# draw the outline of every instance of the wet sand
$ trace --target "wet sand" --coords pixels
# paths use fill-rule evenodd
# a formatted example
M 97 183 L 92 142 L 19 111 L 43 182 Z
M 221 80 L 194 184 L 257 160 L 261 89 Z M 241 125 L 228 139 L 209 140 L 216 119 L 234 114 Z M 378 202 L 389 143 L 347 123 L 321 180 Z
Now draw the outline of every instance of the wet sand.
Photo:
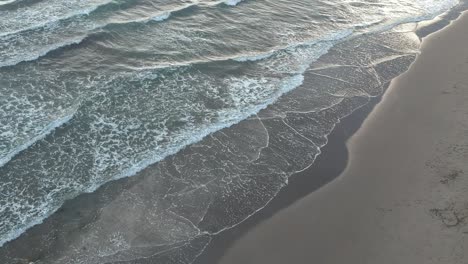
M 468 14 L 464 15 L 442 31 L 432 34 L 424 39 L 421 53 L 409 71 L 394 80 L 381 101 L 348 142 L 349 160 L 346 169 L 337 179 L 276 214 L 250 231 L 232 246 L 221 260 L 221 264 L 240 263 L 394 263 L 438 263 L 453 264 L 468 263 Z
M 46 220 L 43 224 L 36 226 L 11 243 L 0 252 L 0 259 L 8 259 L 6 263 L 28 263 L 32 262 L 51 263 L 48 259 L 56 253 L 68 256 L 70 251 L 66 252 L 67 248 L 73 247 L 80 237 L 87 232 L 88 227 L 101 223 L 105 226 L 113 221 L 105 220 L 114 218 L 129 219 L 132 226 L 140 225 L 129 209 L 123 218 L 119 210 L 111 209 L 124 197 L 128 197 L 128 189 L 132 194 L 163 193 L 159 188 L 161 184 L 157 181 L 157 177 L 151 177 L 151 169 L 147 169 L 143 177 L 132 177 L 109 183 L 96 192 L 82 195 L 69 201 L 55 214 Z M 194 244 L 194 250 L 180 247 L 180 253 L 184 250 L 198 254 L 197 249 L 203 247 L 211 237 L 213 241 L 208 246 L 206 251 L 196 260 L 195 264 L 218 263 L 228 250 L 244 235 L 259 234 L 264 235 L 255 231 L 258 224 L 269 219 L 276 222 L 278 212 L 283 209 L 289 210 L 295 202 L 331 182 L 339 176 L 346 168 L 349 155 L 345 143 L 358 129 L 382 97 L 373 97 L 371 102 L 340 121 L 328 138 L 328 144 L 321 149 L 322 153 L 311 167 L 291 177 L 288 186 L 282 189 L 279 194 L 262 210 L 235 227 L 212 236 L 199 236 Z M 287 239 L 274 250 L 276 254 L 283 254 L 283 250 L 288 251 L 298 247 L 298 250 L 311 251 L 311 246 L 306 244 L 309 238 L 300 237 L 301 232 L 309 232 L 310 226 L 305 222 L 298 226 L 296 232 Z M 171 250 L 163 250 L 161 255 L 155 254 L 149 259 L 132 260 L 124 263 L 169 263 L 171 256 L 178 254 L 179 247 L 184 241 L 175 246 L 174 254 Z M 238 254 L 246 256 L 247 260 L 240 258 L 236 255 L 228 254 L 223 261 L 232 261 L 226 263 L 249 263 L 266 261 L 252 257 L 252 252 L 245 253 L 245 249 Z M 253 245 L 248 243 L 250 251 L 262 250 L 257 254 L 270 255 L 272 250 L 268 245 L 254 237 Z M 450 211 L 441 209 L 429 210 L 434 215 L 445 221 L 450 221 Z M 440 20 L 438 25 L 432 24 L 425 32 L 430 32 L 445 24 L 450 18 Z M 458 178 L 458 171 L 451 171 L 442 181 L 448 184 L 452 178 Z M 285 233 L 289 232 L 289 221 L 283 226 L 272 226 L 276 231 L 286 227 Z M 309 259 L 297 259 L 296 263 L 314 263 Z M 280 234 L 279 238 L 275 236 L 269 237 L 268 242 L 278 239 L 283 239 L 284 234 Z M 293 257 L 287 260 L 278 258 L 279 263 L 292 263 Z M 84 247 L 75 247 L 79 250 L 87 251 L 90 247 L 87 243 Z M 301 218 L 303 212 L 296 212 L 291 214 Z M 105 242 L 105 235 L 98 235 L 99 239 Z M 147 200 L 149 205 L 158 204 L 151 200 Z M 102 213 L 101 208 L 107 209 L 108 215 Z M 307 75 L 304 84 L 315 85 L 307 82 Z M 291 250 L 291 254 L 301 254 Z M 297 224 L 293 218 L 290 223 Z M 120 227 L 123 231 L 130 228 Z M 389 80 L 393 77 L 387 77 L 385 83 Z M 310 213 L 307 209 L 300 209 Z M 114 230 L 110 228 L 105 230 Z

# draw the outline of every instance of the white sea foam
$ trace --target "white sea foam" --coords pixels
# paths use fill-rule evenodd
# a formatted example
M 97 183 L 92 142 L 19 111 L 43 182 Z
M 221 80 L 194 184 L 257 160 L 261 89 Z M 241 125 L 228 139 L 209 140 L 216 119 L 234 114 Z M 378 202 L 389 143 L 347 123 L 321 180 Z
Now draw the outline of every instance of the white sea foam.
M 73 2 L 73 1 L 64 3 L 63 1 L 59 1 L 53 2 L 49 1 L 45 2 L 39 2 L 38 4 L 31 6 L 26 6 L 13 11 L 0 11 L 0 17 L 2 17 L 0 24 L 0 36 L 6 36 L 16 34 L 20 32 L 40 28 L 52 23 L 78 16 L 87 15 L 99 8 L 112 2 L 111 0 L 103 0 L 99 1 L 95 0 L 80 0 Z
M 72 45 L 81 43 L 88 36 L 78 36 L 76 37 L 62 40 L 62 42 L 41 46 L 37 49 L 33 51 L 25 52 L 22 50 L 15 50 L 9 53 L 6 58 L 0 57 L 0 67 L 12 66 L 17 64 L 23 62 L 33 61 L 46 55 L 52 51 Z M 15 48 L 15 46 L 10 46 L 11 50 Z
M 171 12 L 164 12 L 164 13 L 157 15 L 151 18 L 151 20 L 156 21 L 163 21 L 169 18 L 171 14 Z
M 5 5 L 7 5 L 15 2 L 18 0 L 1 0 L 0 2 L 0 6 Z
M 0 10 L 0 16 L 4 15 L 10 23 L 0 23 L 0 42 L 0 47 L 4 46 L 4 50 L 0 52 L 0 67 L 12 66 L 24 61 L 33 61 L 46 55 L 52 51 L 75 44 L 79 44 L 91 34 L 111 25 L 117 25 L 137 23 L 147 23 L 152 21 L 161 22 L 170 18 L 173 13 L 181 11 L 188 8 L 202 4 L 207 5 L 216 5 L 223 2 L 216 2 L 208 1 L 207 3 L 195 1 L 175 8 L 147 16 L 114 21 L 105 19 L 101 21 L 89 21 L 82 15 L 89 15 L 100 7 L 113 2 L 106 0 L 97 5 L 91 6 L 72 12 L 49 17 L 43 15 L 39 16 L 30 10 L 31 14 L 23 10 L 26 14 L 7 13 L 3 14 Z M 45 43 L 35 43 L 28 39 L 36 36 L 28 31 L 40 29 L 45 28 L 47 32 L 40 32 L 41 39 L 42 37 Z M 68 34 L 76 30 L 78 35 L 64 39 L 60 38 L 58 42 L 48 43 L 54 34 Z M 77 22 L 67 26 L 66 31 L 60 27 L 60 21 L 76 17 L 79 18 Z M 29 19 L 27 23 L 21 27 L 21 23 L 12 23 L 19 19 L 18 15 L 29 17 L 33 17 L 36 19 Z M 64 7 L 60 7 L 57 12 L 64 12 Z M 62 30 L 55 32 L 56 28 Z
M 315 40 L 310 43 L 295 44 L 281 50 L 258 55 L 237 57 L 232 59 L 241 62 L 250 61 L 265 64 L 266 68 L 272 70 L 271 75 L 283 76 L 281 80 L 270 84 L 268 79 L 262 78 L 253 78 L 245 77 L 241 78 L 231 77 L 223 84 L 230 91 L 228 100 L 238 108 L 218 113 L 222 117 L 218 121 L 205 126 L 193 127 L 174 142 L 162 151 L 154 151 L 145 152 L 142 159 L 124 157 L 119 153 L 112 153 L 111 147 L 120 146 L 121 142 L 116 142 L 125 129 L 130 130 L 138 127 L 138 124 L 123 123 L 127 127 L 122 127 L 122 119 L 102 118 L 95 118 L 95 128 L 92 132 L 97 134 L 105 128 L 109 130 L 111 134 L 102 136 L 107 141 L 99 142 L 94 156 L 96 172 L 94 182 L 82 189 L 76 189 L 73 195 L 77 195 L 81 192 L 93 192 L 104 183 L 119 178 L 132 176 L 149 165 L 159 161 L 170 155 L 176 153 L 188 145 L 198 142 L 208 135 L 237 123 L 257 113 L 277 100 L 282 95 L 301 85 L 303 81 L 303 74 L 312 62 L 324 54 L 336 43 L 349 36 L 352 31 L 346 30 L 328 36 L 320 41 Z M 60 200 L 54 200 L 48 196 L 32 215 L 25 214 L 23 219 L 26 224 L 17 229 L 13 229 L 0 239 L 0 245 L 16 237 L 30 227 L 40 222 L 56 210 L 64 201 Z M 120 170 L 106 178 L 101 178 L 99 173 L 107 170 L 112 164 Z M 275 56 L 286 50 L 289 56 L 284 56 L 285 60 L 275 60 Z M 148 73 L 136 73 L 144 75 L 158 75 L 148 70 Z M 144 84 L 146 80 L 153 77 L 138 78 Z M 236 4 L 240 1 L 228 1 L 228 3 Z M 17 204 L 10 208 L 22 207 Z M 284 77 L 283 73 L 291 74 Z M 84 187 L 77 184 L 77 188 Z M 194 81 L 186 79 L 187 82 Z M 0 208 L 0 212 L 5 209 Z
M 69 114 L 62 117 L 51 122 L 41 130 L 41 132 L 31 138 L 27 140 L 22 144 L 18 146 L 17 145 L 15 149 L 9 150 L 6 154 L 6 155 L 0 157 L 0 167 L 2 167 L 3 166 L 15 156 L 22 151 L 26 149 L 32 145 L 39 140 L 43 139 L 46 136 L 54 130 L 68 122 L 73 116 L 73 114 Z
M 224 2 L 226 5 L 235 6 L 241 2 L 243 1 L 241 0 L 225 0 Z
M 109 181 L 134 175 L 146 167 L 180 151 L 187 146 L 200 141 L 207 136 L 224 128 L 229 127 L 257 113 L 274 102 L 283 94 L 292 90 L 303 82 L 302 72 L 297 72 L 296 74 L 279 80 L 255 79 L 248 79 L 231 77 L 225 80 L 225 84 L 229 89 L 231 97 L 226 100 L 235 107 L 225 112 L 218 112 L 220 121 L 190 128 L 178 136 L 174 135 L 170 138 L 153 139 L 156 141 L 165 140 L 175 141 L 162 149 L 148 150 L 141 155 L 142 159 L 130 160 L 113 150 L 126 142 L 114 142 L 121 137 L 128 137 L 125 133 L 139 127 L 138 123 L 123 128 L 121 123 L 127 124 L 128 120 L 112 119 L 100 117 L 91 125 L 91 133 L 100 134 L 100 131 L 113 131 L 104 137 L 95 148 L 95 166 L 96 178 L 85 186 L 79 184 L 74 187 L 76 195 L 82 192 L 93 192 L 103 184 Z M 15 238 L 30 227 L 39 223 L 60 207 L 64 200 L 53 200 L 54 195 L 75 185 L 71 182 L 63 183 L 58 185 L 55 181 L 52 185 L 60 188 L 51 191 L 46 199 L 36 199 L 36 202 L 43 201 L 34 206 L 33 212 L 25 213 L 23 205 L 19 204 L 10 204 L 9 208 L 16 208 L 23 220 L 19 228 L 12 229 L 0 239 L 0 245 Z M 305 64 L 316 59 L 326 52 L 334 44 L 331 42 L 324 42 L 313 48 L 314 52 L 310 53 L 306 61 L 297 61 Z M 135 76 L 138 80 L 157 77 L 150 71 L 139 73 Z M 118 173 L 104 178 L 102 173 L 107 173 L 110 167 L 119 167 Z M 127 153 L 133 150 L 129 149 L 121 153 Z M 306 69 L 305 65 L 298 70 Z M 66 174 L 60 176 L 66 179 Z M 46 174 L 51 175 L 50 170 Z
M 250 55 L 242 56 L 234 58 L 232 59 L 239 62 L 253 61 L 256 61 L 266 59 L 270 57 L 274 54 L 275 51 L 269 51 L 271 52 L 267 52 L 260 54 Z

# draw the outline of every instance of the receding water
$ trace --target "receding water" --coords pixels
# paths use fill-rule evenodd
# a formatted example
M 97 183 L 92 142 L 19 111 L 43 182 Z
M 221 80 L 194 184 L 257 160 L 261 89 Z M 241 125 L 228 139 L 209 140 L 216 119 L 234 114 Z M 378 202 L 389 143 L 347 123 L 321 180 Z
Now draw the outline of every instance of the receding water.
M 83 225 L 55 216 L 55 226 L 46 241 L 35 247 L 48 249 L 35 263 L 190 263 L 208 243 L 210 235 L 237 224 L 264 206 L 287 182 L 288 176 L 311 165 L 338 120 L 380 93 L 387 82 L 407 68 L 418 52 L 419 40 L 414 33 L 415 22 L 436 16 L 456 4 L 455 0 L 438 1 L 364 0 L 359 1 L 279 0 L 254 1 L 176 0 L 10 0 L 0 2 L 0 244 L 6 244 L 0 251 L 0 263 L 17 263 L 19 258 L 9 242 L 48 217 L 69 200 L 83 193 L 95 192 L 92 205 L 85 205 L 82 214 L 96 216 Z M 133 175 L 130 179 L 98 188 L 106 183 Z

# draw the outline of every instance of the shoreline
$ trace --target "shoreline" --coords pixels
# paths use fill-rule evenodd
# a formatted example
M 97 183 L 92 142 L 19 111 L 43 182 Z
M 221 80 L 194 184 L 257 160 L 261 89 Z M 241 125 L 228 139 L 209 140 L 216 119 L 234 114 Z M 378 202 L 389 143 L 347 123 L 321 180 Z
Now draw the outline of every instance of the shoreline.
M 339 122 L 328 136 L 328 143 L 321 148 L 321 154 L 319 154 L 313 164 L 308 168 L 291 176 L 287 185 L 262 209 L 245 220 L 241 223 L 214 236 L 209 244 L 197 259 L 192 264 L 198 264 L 217 263 L 230 246 L 239 238 L 257 225 L 273 216 L 280 211 L 291 205 L 295 202 L 331 182 L 344 171 L 348 158 L 348 152 L 344 143 L 356 132 L 369 114 L 381 100 L 382 95 L 370 99 L 368 104 L 363 106 L 344 118 Z
M 450 39 L 454 43 L 466 43 L 466 31 L 461 30 L 468 22 L 468 15 L 465 13 L 447 27 L 425 38 L 419 55 L 408 71 L 393 80 L 382 101 L 369 116 L 347 144 L 350 151 L 349 164 L 337 180 L 310 194 L 253 229 L 234 244 L 221 263 L 283 263 L 286 259 L 292 263 L 301 263 L 306 259 L 324 263 L 388 263 L 430 263 L 460 263 L 467 258 L 462 252 L 468 252 L 462 241 L 467 241 L 465 219 L 468 213 L 463 202 L 467 197 L 463 193 L 463 175 L 466 170 L 456 154 L 466 155 L 463 140 L 457 132 L 463 133 L 463 115 L 456 122 L 452 121 L 450 111 L 464 110 L 468 109 L 454 94 L 466 95 L 461 88 L 466 79 L 440 67 L 431 67 L 436 62 L 466 73 L 468 66 L 453 64 L 463 52 L 463 44 L 450 44 Z M 458 82 L 451 89 L 438 87 L 435 83 L 439 78 L 444 80 L 437 83 Z M 463 141 L 451 151 L 444 149 L 448 142 Z M 442 163 L 457 163 L 457 169 L 440 169 Z M 433 140 L 447 135 L 453 136 L 431 145 Z M 447 106 L 464 106 L 464 109 L 445 110 Z M 446 153 L 443 157 L 435 151 L 423 151 L 431 148 Z M 458 254 L 451 259 L 450 246 Z M 453 201 L 443 201 L 445 196 L 450 196 Z M 417 88 L 422 89 L 431 89 L 418 94 Z M 441 242 L 433 242 L 436 238 L 450 245 L 446 246 Z M 457 180 L 461 186 L 451 186 Z M 410 175 L 414 177 L 406 178 L 400 175 Z M 432 109 L 433 104 L 438 106 L 437 110 Z M 424 176 L 433 174 L 430 180 Z M 397 129 L 394 135 L 391 129 Z M 427 262 L 431 256 L 433 262 Z
M 346 148 L 344 144 L 359 128 L 361 124 L 372 110 L 375 105 L 379 103 L 381 96 L 371 97 L 371 102 L 353 111 L 353 113 L 343 118 L 339 122 L 328 136 L 328 142 L 325 146 L 321 148 L 322 154 L 318 156 L 313 165 L 309 168 L 299 173 L 294 174 L 289 180 L 289 185 L 281 190 L 280 194 L 275 196 L 272 207 L 269 205 L 233 228 L 213 237 L 214 242 L 209 244 L 207 251 L 217 251 L 216 256 L 213 260 L 218 260 L 229 246 L 229 243 L 233 243 L 237 238 L 262 221 L 271 217 L 280 210 L 288 207 L 299 199 L 324 186 L 335 179 L 345 169 L 348 157 Z M 61 218 L 65 218 L 65 223 L 72 222 L 76 219 L 84 220 L 83 223 L 79 223 L 77 231 L 87 225 L 87 221 L 91 224 L 95 219 L 95 215 L 98 215 L 99 209 L 94 208 L 94 205 L 82 205 L 77 203 L 84 200 L 89 202 L 99 195 L 94 193 L 92 194 L 85 194 L 78 198 L 67 202 L 54 216 L 48 219 L 42 224 L 27 232 L 27 234 L 22 236 L 22 240 L 27 240 L 27 236 L 36 234 L 36 232 L 42 235 L 55 228 L 54 221 L 62 221 Z M 110 190 L 120 190 L 139 183 L 139 179 L 124 179 L 116 183 L 109 184 L 104 187 Z M 198 258 L 204 263 L 212 263 L 203 260 L 205 256 L 205 252 Z M 75 210 L 78 212 L 78 216 L 73 216 Z M 84 206 L 84 216 L 80 215 Z M 41 254 L 38 254 L 37 260 L 41 258 Z M 308 177 L 311 173 L 315 175 L 312 177 Z M 101 193 L 106 191 L 101 188 Z M 125 187 L 120 189 L 119 185 Z M 282 195 L 282 199 L 277 197 Z M 67 219 L 69 216 L 72 220 Z M 216 240 L 223 241 L 221 243 Z M 337 166 L 338 161 L 340 165 Z M 207 252 L 208 255 L 212 254 Z
M 212 237 L 211 241 L 204 250 L 192 264 L 218 263 L 230 248 L 242 237 L 275 215 L 298 201 L 331 183 L 343 173 L 349 160 L 349 151 L 347 145 L 347 141 L 355 135 L 369 116 L 381 102 L 392 82 L 410 70 L 411 67 L 393 79 L 388 83 L 384 85 L 384 90 L 381 95 L 371 98 L 367 104 L 357 109 L 347 116 L 343 118 L 339 122 L 327 137 L 328 141 L 326 145 L 321 148 L 321 152 L 317 157 L 313 164 L 308 168 L 291 176 L 287 185 L 262 209 L 238 225 L 224 231 Z M 468 8 L 468 1 L 460 1 L 459 5 L 454 7 L 446 13 L 439 16 L 431 20 L 419 22 L 415 32 L 418 37 L 423 40 L 430 35 L 442 30 L 461 17 L 461 16 Z

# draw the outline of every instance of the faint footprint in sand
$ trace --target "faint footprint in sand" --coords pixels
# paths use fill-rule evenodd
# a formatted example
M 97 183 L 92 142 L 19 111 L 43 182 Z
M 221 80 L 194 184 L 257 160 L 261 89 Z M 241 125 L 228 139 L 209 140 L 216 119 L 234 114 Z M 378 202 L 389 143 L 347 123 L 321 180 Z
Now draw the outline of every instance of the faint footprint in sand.
M 449 228 L 451 227 L 455 227 L 457 226 L 464 221 L 465 217 L 460 217 L 458 212 L 457 212 L 451 207 L 443 209 L 438 209 L 436 208 L 430 209 L 430 213 L 434 216 L 441 220 L 444 225 Z
M 447 174 L 443 175 L 441 180 L 439 181 L 443 184 L 447 184 L 454 181 L 463 174 L 463 170 L 453 170 Z

